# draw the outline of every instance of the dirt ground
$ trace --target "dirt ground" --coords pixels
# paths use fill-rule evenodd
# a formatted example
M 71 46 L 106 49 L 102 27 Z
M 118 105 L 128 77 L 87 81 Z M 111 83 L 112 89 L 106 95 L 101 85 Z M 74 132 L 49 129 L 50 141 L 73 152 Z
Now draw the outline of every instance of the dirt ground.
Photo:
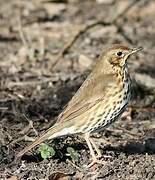
M 8 179 L 12 180 L 21 179 L 45 179 L 56 180 L 61 179 L 65 180 L 70 179 L 97 179 L 114 180 L 118 179 L 135 180 L 150 180 L 155 179 L 155 20 L 155 0 L 149 0 L 67 0 L 0 0 L 0 100 L 0 179 Z M 57 116 L 85 79 L 103 48 L 114 43 L 119 43 L 128 45 L 131 47 L 143 46 L 144 50 L 130 59 L 129 66 L 133 83 L 134 96 L 132 101 L 125 113 L 116 123 L 102 132 L 93 136 L 99 145 L 103 155 L 110 155 L 110 158 L 102 158 L 103 164 L 93 166 L 89 168 L 85 167 L 91 162 L 88 148 L 84 140 L 76 136 L 57 139 L 47 143 L 54 147 L 56 153 L 54 157 L 43 160 L 38 152 L 36 148 L 22 157 L 21 161 L 12 164 L 16 153 L 30 143 L 31 138 L 36 137 L 54 123 Z M 74 163 L 71 158 L 67 155 L 67 147 L 72 147 L 78 152 L 79 156 L 78 161 Z

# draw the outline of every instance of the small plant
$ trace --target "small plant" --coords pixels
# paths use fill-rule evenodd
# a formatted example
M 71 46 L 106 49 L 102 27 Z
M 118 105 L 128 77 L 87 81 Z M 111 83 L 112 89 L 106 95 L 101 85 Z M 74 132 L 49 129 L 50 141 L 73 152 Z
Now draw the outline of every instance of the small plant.
M 73 162 L 77 162 L 79 158 L 79 154 L 76 150 L 71 147 L 68 147 L 67 150 L 68 154 L 66 155 L 70 156 Z
M 41 153 L 41 157 L 44 159 L 46 159 L 50 157 L 53 157 L 55 154 L 55 150 L 51 147 L 48 145 L 44 143 L 42 144 L 41 144 L 39 148 L 39 152 Z

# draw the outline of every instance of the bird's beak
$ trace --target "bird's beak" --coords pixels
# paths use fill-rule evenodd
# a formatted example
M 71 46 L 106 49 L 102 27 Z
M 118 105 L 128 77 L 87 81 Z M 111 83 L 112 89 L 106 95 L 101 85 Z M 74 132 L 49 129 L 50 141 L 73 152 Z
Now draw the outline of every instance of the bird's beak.
M 129 54 L 130 55 L 137 52 L 142 50 L 144 48 L 140 47 L 138 48 L 132 48 Z

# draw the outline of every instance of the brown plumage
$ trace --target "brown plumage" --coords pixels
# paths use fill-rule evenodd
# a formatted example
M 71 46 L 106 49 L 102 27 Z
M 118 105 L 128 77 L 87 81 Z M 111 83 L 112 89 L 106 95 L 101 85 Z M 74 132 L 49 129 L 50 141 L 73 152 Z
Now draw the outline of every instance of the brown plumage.
M 76 133 L 83 134 L 90 150 L 93 159 L 93 163 L 97 161 L 93 148 L 93 146 L 99 156 L 101 155 L 99 150 L 94 143 L 89 137 L 90 133 L 101 129 L 109 125 L 119 117 L 123 112 L 125 108 L 130 100 L 131 96 L 131 83 L 130 78 L 128 73 L 127 60 L 130 55 L 142 49 L 143 48 L 129 48 L 125 46 L 119 45 L 114 45 L 105 51 L 99 58 L 94 68 L 91 73 L 87 78 L 73 97 L 68 104 L 66 108 L 59 116 L 57 121 L 55 125 L 50 128 L 39 137 L 30 145 L 26 147 L 20 152 L 17 154 L 17 158 L 21 156 L 25 153 L 30 150 L 37 145 L 48 139 L 51 139 L 65 135 L 74 134 Z

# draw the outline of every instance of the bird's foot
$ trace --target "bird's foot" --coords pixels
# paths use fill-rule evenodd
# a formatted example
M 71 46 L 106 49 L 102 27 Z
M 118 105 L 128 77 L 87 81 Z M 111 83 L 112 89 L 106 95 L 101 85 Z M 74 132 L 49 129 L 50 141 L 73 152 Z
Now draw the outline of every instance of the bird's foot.
M 94 157 L 92 161 L 88 166 L 87 164 L 87 168 L 89 168 L 96 164 L 103 165 L 104 165 L 108 162 L 105 160 L 110 159 L 113 157 L 110 155 L 104 155 L 98 154 L 95 158 Z
M 99 159 L 95 158 L 97 159 L 93 159 L 91 163 L 88 165 L 87 164 L 87 168 L 89 168 L 95 165 L 96 164 L 105 165 L 106 163 L 106 161 L 101 160 L 103 159 Z

